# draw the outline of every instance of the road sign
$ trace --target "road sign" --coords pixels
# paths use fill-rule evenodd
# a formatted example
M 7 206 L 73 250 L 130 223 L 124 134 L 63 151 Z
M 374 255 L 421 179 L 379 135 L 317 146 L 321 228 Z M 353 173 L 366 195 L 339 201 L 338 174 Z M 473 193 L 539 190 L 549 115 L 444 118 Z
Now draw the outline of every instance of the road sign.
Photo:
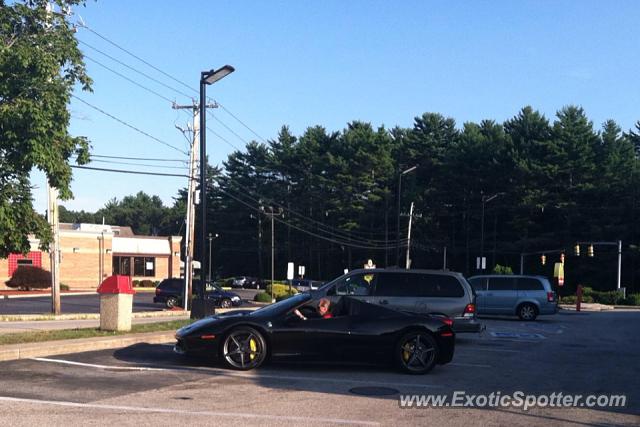
M 292 280 L 294 277 L 294 264 L 293 262 L 289 262 L 287 266 L 287 280 Z
M 476 262 L 477 270 L 485 270 L 486 268 L 486 257 L 477 257 Z

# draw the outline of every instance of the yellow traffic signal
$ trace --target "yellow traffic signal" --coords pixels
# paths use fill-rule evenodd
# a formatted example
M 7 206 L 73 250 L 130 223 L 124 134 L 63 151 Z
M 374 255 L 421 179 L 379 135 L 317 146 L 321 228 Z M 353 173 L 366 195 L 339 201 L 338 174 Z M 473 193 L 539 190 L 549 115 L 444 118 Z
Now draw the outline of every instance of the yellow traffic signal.
M 580 245 L 578 244 L 576 244 L 574 248 L 574 252 L 575 256 L 580 256 Z
M 587 255 L 590 257 L 593 257 L 594 255 L 594 248 L 593 244 L 592 244 L 588 246 L 588 251 Z
M 546 255 L 543 254 L 541 257 L 541 264 L 544 265 L 546 264 Z

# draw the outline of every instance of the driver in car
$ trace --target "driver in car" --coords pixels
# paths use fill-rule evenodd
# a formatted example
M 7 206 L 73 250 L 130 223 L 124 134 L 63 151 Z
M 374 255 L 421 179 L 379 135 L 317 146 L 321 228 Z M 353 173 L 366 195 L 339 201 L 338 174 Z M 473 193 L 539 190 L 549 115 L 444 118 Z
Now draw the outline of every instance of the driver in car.
M 322 298 L 319 302 L 316 310 L 313 315 L 314 318 L 321 318 L 325 319 L 332 318 L 332 313 L 328 310 L 330 309 L 331 301 L 326 298 Z M 299 310 L 295 309 L 294 313 L 303 320 L 307 320 L 308 318 L 302 314 Z

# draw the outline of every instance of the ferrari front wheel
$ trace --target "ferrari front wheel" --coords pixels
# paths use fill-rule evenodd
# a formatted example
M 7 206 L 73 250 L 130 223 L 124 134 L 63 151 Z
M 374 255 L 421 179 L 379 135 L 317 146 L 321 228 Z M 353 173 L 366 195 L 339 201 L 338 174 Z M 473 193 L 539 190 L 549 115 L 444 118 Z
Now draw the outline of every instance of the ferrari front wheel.
M 249 327 L 238 327 L 233 329 L 227 334 L 222 343 L 221 350 L 221 358 L 226 365 L 231 368 L 241 370 L 250 370 L 258 367 L 263 363 L 266 358 L 267 352 L 267 345 L 265 340 L 261 333 L 253 328 Z
M 426 374 L 435 366 L 438 354 L 438 347 L 436 341 L 428 332 L 422 331 L 412 331 L 402 336 L 397 345 L 395 357 L 400 368 L 407 373 L 416 374 Z

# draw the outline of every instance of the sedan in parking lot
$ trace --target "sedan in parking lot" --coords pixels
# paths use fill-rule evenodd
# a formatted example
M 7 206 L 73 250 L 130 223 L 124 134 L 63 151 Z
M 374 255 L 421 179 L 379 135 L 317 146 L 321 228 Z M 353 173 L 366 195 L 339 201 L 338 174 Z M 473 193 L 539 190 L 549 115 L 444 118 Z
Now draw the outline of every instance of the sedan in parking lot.
M 257 368 L 269 358 L 285 360 L 293 358 L 320 361 L 337 361 L 345 363 L 381 362 L 394 364 L 407 373 L 422 374 L 429 372 L 435 365 L 450 363 L 454 352 L 455 336 L 449 319 L 397 311 L 344 296 L 332 303 L 329 317 L 314 316 L 321 294 L 302 293 L 290 298 L 255 311 L 238 310 L 205 318 L 178 330 L 174 350 L 181 354 L 203 354 L 216 357 L 230 368 L 244 370 Z
M 167 308 L 171 308 L 183 305 L 184 295 L 185 279 L 177 278 L 164 279 L 156 288 L 153 303 L 163 303 Z M 242 305 L 242 300 L 237 294 L 223 290 L 222 288 L 215 284 L 206 282 L 205 298 L 214 301 L 215 305 L 224 308 L 236 307 Z M 193 283 L 194 293 L 199 289 L 199 281 L 194 279 Z

